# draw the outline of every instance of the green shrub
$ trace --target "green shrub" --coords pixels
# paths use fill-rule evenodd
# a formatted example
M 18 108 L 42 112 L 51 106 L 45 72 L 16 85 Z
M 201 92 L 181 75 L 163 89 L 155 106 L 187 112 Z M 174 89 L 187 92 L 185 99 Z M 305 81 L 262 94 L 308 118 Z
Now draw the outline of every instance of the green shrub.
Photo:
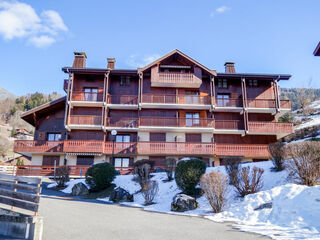
M 197 159 L 191 159 L 193 160 L 183 161 L 179 161 L 176 168 L 175 175 L 175 180 L 178 186 L 184 193 L 189 194 L 194 194 L 196 191 L 195 187 L 198 185 L 201 177 L 205 172 L 206 168 L 206 163 L 201 160 Z
M 114 167 L 109 163 L 98 163 L 100 164 L 95 164 L 93 165 L 87 170 L 86 175 L 86 181 L 87 183 L 90 187 L 92 191 L 99 191 L 104 189 L 110 186 L 116 175 L 116 171 Z

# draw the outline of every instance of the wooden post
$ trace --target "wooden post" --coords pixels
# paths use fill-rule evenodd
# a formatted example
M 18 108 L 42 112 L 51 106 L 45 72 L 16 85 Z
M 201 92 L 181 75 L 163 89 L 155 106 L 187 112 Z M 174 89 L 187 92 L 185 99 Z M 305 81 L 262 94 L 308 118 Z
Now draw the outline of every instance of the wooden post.
M 213 109 L 215 108 L 216 102 L 215 97 L 216 99 L 215 86 L 215 81 L 214 76 L 209 77 L 211 78 L 210 84 L 211 98 L 211 104 Z
M 244 123 L 244 129 L 246 133 L 248 130 L 248 119 L 247 104 L 247 100 L 246 85 L 245 78 L 242 78 L 241 81 L 242 91 L 243 107 Z
M 71 102 L 73 90 L 74 74 L 73 72 L 72 75 L 72 79 L 71 83 L 69 97 L 70 95 L 70 102 L 68 99 L 68 104 L 69 106 L 68 111 L 69 109 L 68 113 L 68 116 L 67 125 L 71 124 L 70 123 L 71 107 L 72 103 L 71 105 Z
M 70 95 L 70 89 L 72 77 L 73 76 L 69 73 L 68 83 L 67 94 L 66 100 L 65 113 L 64 125 L 66 126 L 67 125 L 67 121 L 68 115 L 67 116 L 68 110 L 68 106 L 69 108 L 68 104 Z
M 105 86 L 106 90 L 105 97 L 104 101 L 105 100 L 104 104 L 105 104 L 104 118 L 104 130 L 106 129 L 107 121 L 108 115 L 107 117 L 108 111 L 108 101 L 109 93 L 108 95 L 109 87 L 109 83 L 110 71 L 107 71 L 105 75 L 106 81 L 106 88 Z

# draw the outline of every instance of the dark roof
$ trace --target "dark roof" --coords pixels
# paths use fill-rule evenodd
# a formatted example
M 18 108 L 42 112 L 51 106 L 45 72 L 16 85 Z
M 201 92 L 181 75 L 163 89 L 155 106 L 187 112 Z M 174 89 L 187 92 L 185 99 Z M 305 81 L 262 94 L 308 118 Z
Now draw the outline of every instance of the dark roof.
M 270 80 L 277 79 L 278 81 L 281 80 L 289 80 L 291 77 L 291 75 L 285 74 L 263 74 L 245 73 L 217 73 L 217 77 L 221 77 L 236 78 L 257 78 L 263 80 Z
M 313 53 L 315 57 L 316 56 L 320 56 L 320 42 L 319 42 L 316 48 Z
M 96 74 L 103 74 L 109 71 L 116 74 L 118 73 L 127 74 L 137 74 L 137 69 L 118 69 L 100 68 L 79 68 L 67 67 L 63 67 L 62 70 L 63 72 L 68 73 L 79 73 Z
M 35 124 L 33 114 L 35 113 L 37 117 L 39 117 L 47 115 L 51 113 L 56 110 L 62 109 L 66 108 L 65 107 L 66 96 L 59 98 L 50 102 L 46 103 L 21 114 L 21 118 L 32 125 L 35 126 Z

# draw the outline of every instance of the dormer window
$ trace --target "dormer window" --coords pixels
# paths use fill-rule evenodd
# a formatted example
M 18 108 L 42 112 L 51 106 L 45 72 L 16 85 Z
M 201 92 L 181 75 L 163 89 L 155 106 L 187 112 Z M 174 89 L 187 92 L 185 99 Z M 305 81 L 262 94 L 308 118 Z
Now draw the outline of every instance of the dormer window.
M 121 76 L 120 82 L 120 86 L 130 86 L 130 76 Z
M 248 81 L 248 86 L 251 87 L 257 87 L 258 85 L 258 80 L 254 80 L 250 79 Z
M 228 84 L 227 79 L 218 79 L 218 88 L 228 88 Z

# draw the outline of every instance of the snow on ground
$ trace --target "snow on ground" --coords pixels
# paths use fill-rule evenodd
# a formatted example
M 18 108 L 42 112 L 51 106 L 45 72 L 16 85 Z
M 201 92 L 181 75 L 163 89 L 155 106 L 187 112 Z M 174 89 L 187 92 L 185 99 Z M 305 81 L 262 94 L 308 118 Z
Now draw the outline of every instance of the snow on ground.
M 127 175 L 117 176 L 113 183 L 125 189 L 134 195 L 134 202 L 130 203 L 122 203 L 124 205 L 141 207 L 149 211 L 153 211 L 196 216 L 203 216 L 211 220 L 219 222 L 226 221 L 234 221 L 236 227 L 242 230 L 267 235 L 274 239 L 320 239 L 320 186 L 310 187 L 293 184 L 287 179 L 287 171 L 277 172 L 271 172 L 272 162 L 263 162 L 242 164 L 242 166 L 256 166 L 264 169 L 264 173 L 263 177 L 264 183 L 263 189 L 258 193 L 246 196 L 244 199 L 237 198 L 234 188 L 230 187 L 228 194 L 228 203 L 223 212 L 218 214 L 214 214 L 210 205 L 204 196 L 198 198 L 199 208 L 194 210 L 182 213 L 171 212 L 171 203 L 174 196 L 182 191 L 177 186 L 174 180 L 170 182 L 165 181 L 167 178 L 166 173 L 157 173 L 153 174 L 152 180 L 156 180 L 159 184 L 159 191 L 154 201 L 155 204 L 148 206 L 144 206 L 143 194 L 139 193 L 140 187 L 138 183 L 132 180 L 133 175 Z M 272 202 L 273 206 L 271 209 L 253 210 L 262 204 Z M 215 171 L 219 171 L 225 174 L 225 167 L 215 167 L 207 168 L 206 172 Z M 82 180 L 75 180 L 70 182 L 64 192 L 70 193 L 73 185 Z M 109 202 L 109 198 L 99 200 Z

